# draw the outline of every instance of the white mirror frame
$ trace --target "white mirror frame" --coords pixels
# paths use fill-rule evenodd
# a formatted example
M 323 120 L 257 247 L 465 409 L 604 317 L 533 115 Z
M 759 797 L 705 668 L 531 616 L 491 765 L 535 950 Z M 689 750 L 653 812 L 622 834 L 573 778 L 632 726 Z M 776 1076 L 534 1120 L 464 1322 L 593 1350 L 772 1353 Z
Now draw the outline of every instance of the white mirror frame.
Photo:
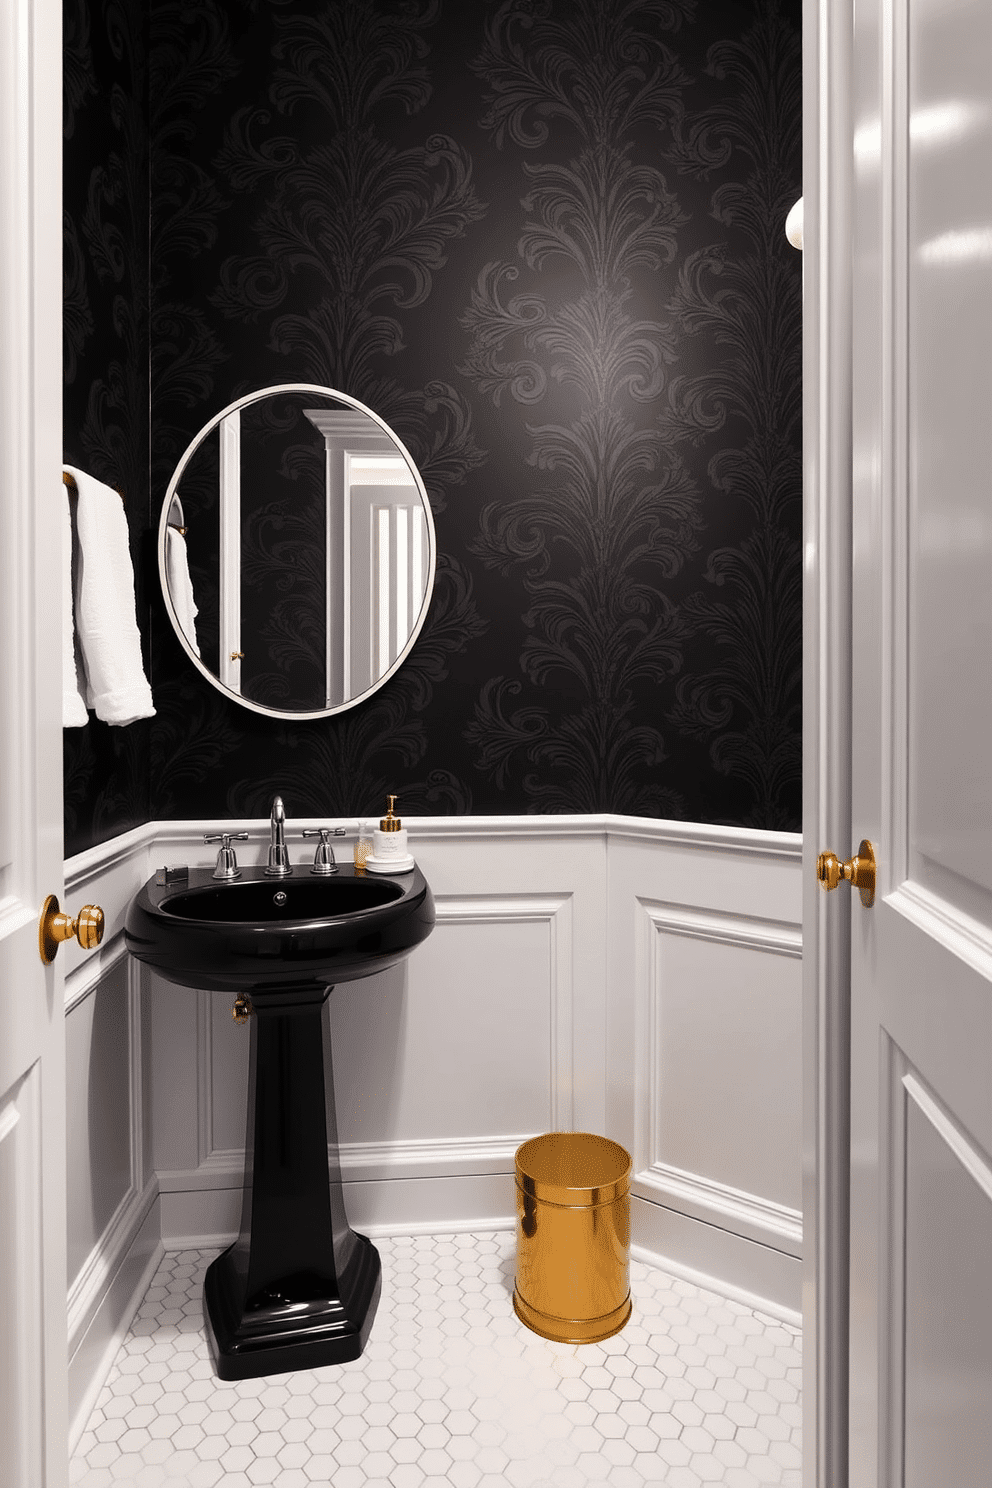
M 161 592 L 175 633 L 192 665 L 224 696 L 250 711 L 277 719 L 305 720 L 329 717 L 358 706 L 382 687 L 393 676 L 409 655 L 424 625 L 433 592 L 436 569 L 436 537 L 432 513 L 425 486 L 416 465 L 402 441 L 378 414 L 355 398 L 331 388 L 307 383 L 289 383 L 269 386 L 247 395 L 227 405 L 200 429 L 183 454 L 171 478 L 163 503 L 158 532 L 158 562 Z M 310 711 L 271 708 L 253 701 L 228 686 L 206 667 L 191 645 L 180 623 L 169 587 L 167 575 L 167 535 L 170 511 L 185 469 L 203 440 L 229 416 L 265 397 L 292 393 L 305 394 L 334 399 L 374 421 L 406 460 L 423 503 L 427 543 L 425 590 L 422 604 L 405 645 L 386 672 L 361 694 L 333 706 Z M 331 541 L 331 525 L 327 522 L 328 548 Z M 328 551 L 328 573 L 332 556 Z

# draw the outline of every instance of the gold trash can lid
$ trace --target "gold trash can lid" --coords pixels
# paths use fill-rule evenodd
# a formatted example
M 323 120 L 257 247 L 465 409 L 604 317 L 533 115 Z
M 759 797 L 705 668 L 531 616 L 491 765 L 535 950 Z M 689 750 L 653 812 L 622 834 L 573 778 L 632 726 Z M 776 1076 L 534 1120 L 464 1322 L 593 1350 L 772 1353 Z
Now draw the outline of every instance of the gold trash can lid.
M 557 1132 L 536 1137 L 523 1143 L 516 1152 L 516 1179 L 523 1192 L 543 1201 L 568 1206 L 592 1206 L 611 1202 L 628 1190 L 632 1166 L 631 1157 L 621 1145 L 607 1138 L 586 1132 Z

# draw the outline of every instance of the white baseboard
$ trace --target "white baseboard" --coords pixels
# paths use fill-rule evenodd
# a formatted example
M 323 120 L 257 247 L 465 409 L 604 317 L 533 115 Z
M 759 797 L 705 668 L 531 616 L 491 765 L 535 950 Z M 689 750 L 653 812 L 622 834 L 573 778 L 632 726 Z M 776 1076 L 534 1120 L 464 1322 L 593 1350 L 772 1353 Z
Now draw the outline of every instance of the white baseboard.
M 682 1276 L 721 1295 L 743 1302 L 749 1306 L 800 1326 L 802 1260 L 768 1246 L 649 1201 L 637 1195 L 631 1195 L 631 1226 L 635 1252 L 660 1268 Z M 734 1282 L 719 1280 L 734 1277 Z
M 440 1232 L 465 1224 L 467 1228 L 489 1229 L 514 1211 L 514 1179 L 511 1173 L 482 1174 L 343 1183 L 345 1208 L 353 1228 L 371 1233 Z
M 798 1211 L 707 1178 L 660 1163 L 633 1175 L 632 1191 L 649 1202 L 658 1203 L 689 1217 L 734 1233 L 797 1258 L 802 1255 L 802 1216 Z
M 417 1222 L 404 1221 L 400 1222 L 361 1224 L 360 1231 L 373 1240 L 399 1236 L 440 1235 L 513 1231 L 517 1218 L 511 1214 L 495 1217 L 490 1215 L 447 1222 L 432 1220 Z M 163 1249 L 164 1253 L 174 1253 L 193 1249 L 222 1250 L 232 1243 L 235 1237 L 234 1232 L 209 1235 L 194 1235 L 175 1237 Z
M 132 1249 L 135 1236 L 142 1230 L 157 1193 L 155 1177 L 149 1179 L 142 1191 L 128 1190 L 103 1233 L 69 1287 L 67 1298 L 67 1323 L 70 1357 L 75 1351 L 79 1340 L 89 1328 L 94 1314 L 102 1305 L 113 1278 Z
M 512 1175 L 516 1149 L 536 1132 L 510 1135 L 341 1144 L 337 1153 L 344 1184 L 394 1183 L 405 1176 L 418 1182 L 429 1178 L 443 1178 Z M 159 1191 L 164 1194 L 201 1190 L 241 1188 L 245 1169 L 245 1151 L 241 1148 L 215 1150 L 195 1168 L 159 1170 Z
M 145 1211 L 137 1229 L 127 1234 L 126 1245 L 101 1270 L 102 1280 L 99 1292 L 82 1325 L 76 1329 L 72 1339 L 68 1378 L 69 1449 L 70 1455 L 83 1431 L 109 1370 L 164 1253 L 157 1202 L 153 1201 Z
M 502 1228 L 514 1221 L 513 1173 L 401 1178 L 343 1183 L 345 1209 L 352 1227 L 370 1235 L 437 1233 Z M 165 1250 L 222 1247 L 230 1244 L 237 1235 L 241 1212 L 241 1184 L 236 1188 L 192 1188 L 163 1192 L 160 1197 L 161 1237 Z
M 665 1256 L 660 1256 L 637 1244 L 631 1244 L 631 1257 L 657 1269 L 674 1278 L 685 1281 L 701 1289 L 735 1302 L 752 1310 L 787 1324 L 801 1331 L 802 1327 L 802 1313 L 793 1309 L 773 1302 L 718 1278 L 710 1276 Z
M 238 1188 L 202 1189 L 162 1193 L 160 1197 L 161 1239 L 165 1250 L 224 1248 L 236 1238 L 240 1225 L 242 1193 L 240 1184 Z

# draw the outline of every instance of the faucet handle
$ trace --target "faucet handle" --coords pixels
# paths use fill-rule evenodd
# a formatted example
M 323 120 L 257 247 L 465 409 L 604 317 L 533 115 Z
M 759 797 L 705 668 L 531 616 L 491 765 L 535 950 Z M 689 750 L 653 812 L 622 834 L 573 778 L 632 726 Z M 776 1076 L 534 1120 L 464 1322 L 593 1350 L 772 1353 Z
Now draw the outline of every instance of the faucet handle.
M 204 843 L 211 843 L 219 841 L 223 844 L 218 853 L 215 870 L 212 877 L 217 880 L 230 880 L 241 876 L 241 871 L 238 867 L 235 852 L 231 845 L 232 840 L 248 840 L 248 831 L 243 831 L 236 833 L 204 834 Z
M 345 827 L 321 827 L 319 828 L 305 828 L 302 835 L 306 838 L 311 837 L 319 837 L 320 841 L 316 851 L 311 873 L 318 875 L 328 875 L 338 871 L 333 848 L 329 840 L 331 836 L 345 836 Z

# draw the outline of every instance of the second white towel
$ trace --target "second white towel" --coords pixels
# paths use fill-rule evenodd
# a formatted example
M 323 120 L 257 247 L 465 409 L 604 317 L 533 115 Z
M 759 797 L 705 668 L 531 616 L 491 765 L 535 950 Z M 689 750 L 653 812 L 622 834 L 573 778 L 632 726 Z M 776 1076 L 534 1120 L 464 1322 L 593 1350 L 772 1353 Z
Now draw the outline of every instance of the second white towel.
M 183 511 L 179 497 L 174 495 L 171 505 L 166 533 L 166 569 L 169 592 L 177 620 L 191 648 L 199 658 L 200 652 L 196 636 L 195 621 L 198 611 L 194 598 L 188 563 L 188 553 L 184 535 L 179 529 L 185 525 Z

